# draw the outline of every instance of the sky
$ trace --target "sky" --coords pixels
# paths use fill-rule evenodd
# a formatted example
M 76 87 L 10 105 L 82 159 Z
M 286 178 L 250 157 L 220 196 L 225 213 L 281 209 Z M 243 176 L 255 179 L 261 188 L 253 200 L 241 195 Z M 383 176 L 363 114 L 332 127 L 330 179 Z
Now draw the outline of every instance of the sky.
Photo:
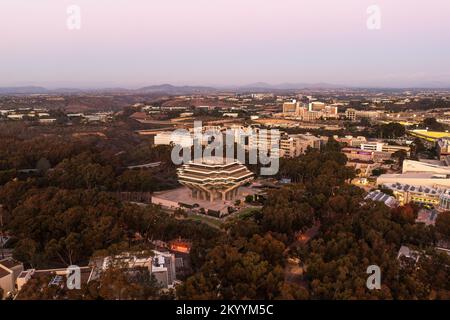
M 50 87 L 135 87 L 166 83 L 178 85 L 243 85 L 256 82 L 278 83 L 329 83 L 354 86 L 400 87 L 444 85 L 450 87 L 450 0 L 194 0 L 0 0 L 0 86 L 39 85 Z M 80 10 L 80 29 L 70 30 L 66 22 L 74 16 L 67 13 L 67 8 L 75 4 Z M 380 9 L 379 29 L 368 29 L 367 20 L 374 21 L 373 11 L 367 12 L 368 6 L 376 5 Z

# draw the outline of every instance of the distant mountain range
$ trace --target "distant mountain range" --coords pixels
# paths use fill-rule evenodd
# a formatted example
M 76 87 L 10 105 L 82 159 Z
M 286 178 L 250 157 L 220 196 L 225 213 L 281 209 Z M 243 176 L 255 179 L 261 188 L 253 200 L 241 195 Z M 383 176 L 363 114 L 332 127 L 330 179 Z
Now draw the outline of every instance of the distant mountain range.
M 175 86 L 168 84 L 164 84 L 160 85 L 148 86 L 136 89 L 114 88 L 94 88 L 90 89 L 68 88 L 64 88 L 48 89 L 43 87 L 35 86 L 2 87 L 0 87 L 0 95 L 13 94 L 65 94 L 90 93 L 94 92 L 103 93 L 126 93 L 149 94 L 165 94 L 172 95 L 195 94 L 195 93 L 202 94 L 216 92 L 219 90 L 211 87 L 197 86 Z
M 23 87 L 0 87 L 0 94 L 38 94 L 47 93 L 48 91 L 47 89 L 43 87 L 31 86 L 25 86 Z
M 152 93 L 162 93 L 175 95 L 192 94 L 196 93 L 203 94 L 219 91 L 217 89 L 212 87 L 198 86 L 176 86 L 169 84 L 163 84 L 161 85 L 155 85 L 143 87 L 133 91 L 139 93 L 143 93 L 147 94 Z
M 256 82 L 248 85 L 237 87 L 241 90 L 250 89 L 258 89 L 281 90 L 288 90 L 309 89 L 328 89 L 345 88 L 349 88 L 349 86 L 341 85 L 326 83 L 292 83 L 270 84 L 263 82 Z
M 222 91 L 245 92 L 262 92 L 285 91 L 289 91 L 307 89 L 346 89 L 371 88 L 366 86 L 356 87 L 326 83 L 292 83 L 270 84 L 263 82 L 258 82 L 240 86 L 176 86 L 169 84 L 154 85 L 142 87 L 137 89 L 113 88 L 94 88 L 90 89 L 68 88 L 62 88 L 50 89 L 39 86 L 0 87 L 0 95 L 15 94 L 60 94 L 95 93 L 116 93 L 157 94 L 178 95 L 201 94 L 216 93 Z M 428 82 L 416 87 L 412 86 L 407 88 L 429 89 L 436 88 L 450 88 L 450 86 L 440 82 Z M 373 86 L 374 89 L 382 89 L 384 88 Z
M 296 84 L 286 83 L 275 85 L 261 82 L 240 86 L 219 86 L 215 87 L 207 86 L 176 86 L 169 84 L 154 85 L 142 87 L 137 89 L 111 88 L 96 88 L 90 89 L 68 88 L 47 89 L 47 88 L 36 86 L 1 87 L 0 88 L 0 94 L 73 94 L 87 92 L 118 92 L 144 94 L 158 94 L 179 95 L 215 93 L 221 91 L 230 91 L 241 92 L 258 91 L 262 92 L 286 90 L 313 89 L 345 88 L 345 86 L 334 85 L 325 83 L 309 84 Z

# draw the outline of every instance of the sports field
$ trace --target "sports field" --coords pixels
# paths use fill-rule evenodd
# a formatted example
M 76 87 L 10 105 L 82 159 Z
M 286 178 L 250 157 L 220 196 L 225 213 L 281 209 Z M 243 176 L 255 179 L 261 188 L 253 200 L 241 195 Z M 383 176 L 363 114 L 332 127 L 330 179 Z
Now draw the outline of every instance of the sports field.
M 446 137 L 450 137 L 450 133 L 448 132 L 433 131 L 421 130 L 411 130 L 407 132 L 410 134 L 410 135 L 425 139 L 429 141 L 434 141 L 441 138 Z

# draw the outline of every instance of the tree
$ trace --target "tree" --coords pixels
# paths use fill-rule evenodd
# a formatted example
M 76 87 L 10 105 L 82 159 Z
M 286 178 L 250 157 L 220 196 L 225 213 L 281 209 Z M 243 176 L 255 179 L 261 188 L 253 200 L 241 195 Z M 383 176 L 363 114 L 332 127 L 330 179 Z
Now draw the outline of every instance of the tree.
M 392 220 L 401 224 L 409 224 L 413 225 L 414 224 L 417 217 L 417 213 L 411 205 L 408 204 L 404 206 L 400 206 L 392 210 Z
M 51 165 L 49 161 L 45 158 L 41 158 L 37 163 L 36 165 L 36 169 L 40 172 L 39 173 L 43 174 L 47 173 L 47 172 L 51 167 Z
M 157 299 L 160 287 L 154 278 L 149 273 L 148 269 L 144 268 L 131 270 L 129 271 L 118 266 L 111 266 L 101 274 L 100 278 L 88 284 L 88 286 L 85 291 L 87 299 L 123 300 L 146 300 Z
M 427 150 L 425 146 L 420 138 L 415 138 L 413 144 L 412 144 L 415 156 L 418 157 L 419 154 Z
M 383 138 L 389 138 L 393 139 L 401 137 L 405 135 L 406 131 L 404 126 L 399 123 L 395 122 L 389 122 L 391 123 L 383 124 L 377 127 L 377 136 Z
M 444 213 L 440 213 L 436 219 L 436 231 L 438 231 L 444 238 L 449 239 L 450 239 L 450 213 L 448 212 L 442 212 Z
M 247 195 L 245 198 L 245 202 L 249 203 L 253 202 L 254 198 L 254 196 L 252 195 Z
M 19 261 L 26 263 L 33 267 L 37 266 L 40 262 L 41 258 L 38 252 L 38 244 L 34 240 L 27 238 L 19 240 L 14 249 L 14 258 Z
M 62 295 L 64 295 L 64 289 L 59 286 L 53 285 L 49 285 L 53 277 L 49 274 L 45 274 L 43 275 L 38 275 L 31 278 L 22 288 L 19 294 L 16 299 L 21 300 L 53 300 L 58 299 Z
M 372 175 L 375 176 L 379 176 L 386 173 L 388 171 L 384 168 L 376 168 L 372 170 Z
M 330 137 L 325 145 L 322 150 L 325 152 L 340 152 L 342 148 L 339 142 L 338 142 L 332 137 Z
M 232 245 L 220 245 L 214 248 L 208 255 L 206 262 L 202 267 L 200 271 L 187 279 L 184 283 L 177 288 L 177 294 L 179 298 L 184 299 L 273 299 L 280 295 L 280 290 L 284 277 L 282 267 L 278 264 L 279 260 L 273 261 L 269 261 L 256 252 L 252 251 L 251 245 L 243 239 L 237 241 Z M 275 244 L 276 248 L 280 244 Z M 275 249 L 275 253 L 280 249 Z M 269 238 L 267 241 L 272 242 Z
M 429 130 L 436 131 L 443 131 L 446 129 L 445 125 L 442 124 L 437 121 L 436 118 L 425 118 L 422 123 L 424 127 L 428 128 Z
M 296 232 L 307 229 L 313 224 L 314 218 L 314 210 L 308 203 L 304 188 L 296 186 L 292 186 L 277 190 L 270 193 L 263 209 L 261 225 L 265 231 L 271 231 L 287 235 L 289 237 L 293 237 Z
M 396 158 L 398 161 L 398 165 L 401 166 L 402 166 L 403 162 L 406 158 L 407 156 L 407 152 L 404 150 L 399 150 L 395 152 L 394 152 L 391 157 L 394 158 Z

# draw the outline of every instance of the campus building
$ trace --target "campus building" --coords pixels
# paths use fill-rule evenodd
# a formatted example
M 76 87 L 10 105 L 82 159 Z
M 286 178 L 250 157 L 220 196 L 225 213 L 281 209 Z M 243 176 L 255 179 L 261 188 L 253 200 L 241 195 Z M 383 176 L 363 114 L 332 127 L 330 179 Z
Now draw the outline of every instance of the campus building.
M 437 164 L 420 161 L 409 160 L 405 159 L 403 162 L 402 171 L 402 173 L 413 172 L 427 172 L 441 174 L 450 174 L 450 167 L 446 165 Z
M 346 145 L 346 146 L 351 147 L 360 148 L 361 144 L 367 143 L 367 139 L 363 136 L 360 136 L 354 137 L 350 135 L 342 137 L 339 137 L 336 135 L 332 137 L 338 142 L 347 144 Z
M 409 173 L 397 174 L 384 174 L 380 175 L 377 179 L 377 185 L 397 183 L 412 185 L 417 186 L 422 186 L 434 188 L 450 188 L 450 175 L 442 174 L 437 174 L 425 172 L 407 172 Z
M 370 192 L 365 198 L 365 200 L 370 200 L 378 202 L 382 202 L 387 206 L 391 208 L 394 208 L 398 206 L 398 201 L 394 197 L 384 193 L 378 190 L 377 190 Z
M 389 183 L 383 184 L 383 187 L 387 188 L 393 191 L 394 196 L 399 202 L 402 205 L 412 202 L 412 203 L 423 204 L 430 204 L 434 206 L 438 206 L 440 195 L 447 189 L 435 188 L 430 187 L 413 185 L 398 183 Z
M 277 158 L 280 157 L 280 143 L 281 135 L 285 133 L 275 130 L 277 131 L 269 130 L 265 129 L 253 128 L 251 135 L 249 135 L 248 140 L 248 150 L 255 150 L 268 156 Z
M 355 121 L 356 119 L 356 110 L 352 108 L 348 108 L 345 112 L 345 117 L 350 120 Z
M 405 151 L 408 156 L 410 155 L 410 147 L 406 146 L 389 145 L 389 144 L 381 142 L 368 142 L 366 143 L 362 143 L 360 146 L 361 150 L 382 152 L 392 154 L 398 151 Z
M 172 144 L 176 145 L 180 145 L 183 147 L 191 147 L 193 144 L 193 137 L 191 134 L 187 133 L 179 132 L 165 131 L 157 134 L 154 138 L 154 144 L 157 145 L 168 145 Z
M 297 157 L 305 153 L 308 148 L 320 149 L 321 147 L 322 140 L 319 138 L 309 134 L 296 134 L 294 135 L 283 135 L 280 141 L 280 156 L 285 157 Z
M 296 100 L 291 101 L 293 102 L 284 102 L 283 105 L 283 114 L 287 115 L 291 114 L 295 114 L 297 111 L 297 106 L 299 105 Z
M 175 285 L 176 281 L 175 255 L 167 251 L 152 250 L 153 255 L 148 255 L 144 254 L 136 255 L 133 253 L 125 252 L 119 255 L 113 256 L 95 258 L 91 260 L 90 264 L 96 266 L 98 272 L 95 272 L 91 275 L 89 281 L 97 278 L 101 272 L 103 272 L 113 265 L 130 271 L 134 269 L 142 269 L 148 271 L 164 289 L 171 288 Z
M 11 258 L 7 258 L 0 261 L 0 287 L 3 291 L 3 296 L 4 297 L 0 296 L 0 300 L 6 297 L 15 293 L 16 289 L 15 283 L 20 274 L 23 270 L 23 264 Z
M 439 201 L 439 210 L 444 211 L 450 211 L 450 190 L 448 189 L 446 190 L 440 194 Z
M 345 112 L 345 117 L 350 120 L 354 121 L 357 119 L 364 119 L 362 118 L 370 119 L 379 118 L 383 116 L 383 112 L 377 111 L 361 110 L 357 110 L 352 108 L 348 108 Z
M 441 160 L 445 157 L 450 155 L 450 138 L 446 137 L 447 138 L 444 138 L 437 140 L 436 145 L 437 152 L 439 157 Z
M 179 183 L 191 189 L 192 198 L 213 202 L 217 200 L 233 200 L 237 197 L 239 187 L 253 180 L 253 173 L 237 160 L 213 157 L 209 159 L 204 159 L 200 162 L 196 162 L 192 161 L 184 165 L 178 169 L 178 173 Z

